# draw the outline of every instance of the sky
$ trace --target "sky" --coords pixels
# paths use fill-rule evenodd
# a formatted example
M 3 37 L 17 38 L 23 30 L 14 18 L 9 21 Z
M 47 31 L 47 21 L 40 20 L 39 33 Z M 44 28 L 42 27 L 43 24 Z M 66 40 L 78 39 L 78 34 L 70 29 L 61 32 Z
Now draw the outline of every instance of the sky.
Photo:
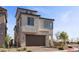
M 23 8 L 30 9 L 38 11 L 38 14 L 42 15 L 40 16 L 42 17 L 55 19 L 54 23 L 54 27 L 53 32 L 54 30 L 54 35 L 53 35 L 55 39 L 55 34 L 58 32 L 64 31 L 67 32 L 68 36 L 69 34 L 69 38 L 78 38 L 79 36 L 79 7 L 77 6 L 2 6 L 7 9 L 8 15 L 8 19 L 7 17 L 8 22 L 7 25 L 8 29 L 7 33 L 11 36 L 12 36 L 13 39 L 14 37 L 14 27 L 16 23 L 16 20 L 15 15 L 17 7 Z

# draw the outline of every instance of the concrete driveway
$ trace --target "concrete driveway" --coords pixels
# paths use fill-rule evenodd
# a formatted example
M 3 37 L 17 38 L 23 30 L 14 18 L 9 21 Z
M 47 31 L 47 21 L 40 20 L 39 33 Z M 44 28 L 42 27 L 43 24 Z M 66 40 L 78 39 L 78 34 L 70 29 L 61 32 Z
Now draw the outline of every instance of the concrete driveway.
M 27 50 L 31 50 L 33 52 L 54 52 L 59 50 L 56 48 L 47 48 L 43 46 L 27 46 Z

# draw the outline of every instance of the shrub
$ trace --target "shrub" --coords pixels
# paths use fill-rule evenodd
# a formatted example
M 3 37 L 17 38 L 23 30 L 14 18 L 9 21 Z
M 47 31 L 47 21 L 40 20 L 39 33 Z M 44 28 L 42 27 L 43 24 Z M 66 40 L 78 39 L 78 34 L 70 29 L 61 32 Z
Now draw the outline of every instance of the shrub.
M 76 43 L 79 44 L 79 41 Z
M 58 47 L 59 50 L 64 50 L 64 48 L 62 47 Z
M 72 48 L 72 46 L 68 46 L 68 48 Z
M 62 48 L 57 48 L 60 50 L 65 50 Z
M 17 51 L 21 51 L 21 49 L 17 49 Z
M 27 49 L 26 48 L 22 48 L 22 51 L 26 51 Z
M 54 46 L 55 48 L 62 45 L 62 42 L 54 42 Z
M 17 51 L 26 51 L 26 48 L 18 48 Z
M 6 50 L 1 50 L 0 52 L 6 52 Z
M 27 52 L 33 52 L 31 50 L 27 50 Z

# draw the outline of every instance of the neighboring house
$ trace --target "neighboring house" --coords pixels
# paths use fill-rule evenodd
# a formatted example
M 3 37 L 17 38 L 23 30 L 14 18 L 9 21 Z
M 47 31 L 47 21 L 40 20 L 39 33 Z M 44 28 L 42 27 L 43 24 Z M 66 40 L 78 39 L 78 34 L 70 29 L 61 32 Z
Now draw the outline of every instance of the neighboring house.
M 7 24 L 6 26 L 7 22 L 7 10 L 1 7 L 0 8 L 0 47 L 2 47 L 4 43 L 4 39 L 7 33 Z
M 15 42 L 16 42 L 18 47 L 22 46 L 20 47 L 29 46 L 44 46 L 48 47 L 53 46 L 53 40 L 52 42 L 53 38 L 53 23 L 54 19 L 42 18 L 39 14 L 38 16 L 37 11 L 26 9 L 21 8 L 17 8 L 16 17 L 16 25 L 14 29 L 15 33 L 14 34 L 15 38 Z

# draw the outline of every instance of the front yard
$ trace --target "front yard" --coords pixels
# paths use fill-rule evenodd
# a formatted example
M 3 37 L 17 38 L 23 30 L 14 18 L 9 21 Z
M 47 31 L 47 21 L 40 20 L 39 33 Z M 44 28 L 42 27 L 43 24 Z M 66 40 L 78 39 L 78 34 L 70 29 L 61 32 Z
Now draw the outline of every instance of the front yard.
M 27 48 L 0 48 L 0 52 L 17 52 L 24 51 L 28 51 Z
M 65 47 L 64 49 L 60 49 L 57 47 L 49 48 L 42 46 L 28 46 L 24 48 L 0 48 L 0 52 L 79 52 L 79 45 L 77 44 L 70 44 L 72 45 L 67 48 Z

